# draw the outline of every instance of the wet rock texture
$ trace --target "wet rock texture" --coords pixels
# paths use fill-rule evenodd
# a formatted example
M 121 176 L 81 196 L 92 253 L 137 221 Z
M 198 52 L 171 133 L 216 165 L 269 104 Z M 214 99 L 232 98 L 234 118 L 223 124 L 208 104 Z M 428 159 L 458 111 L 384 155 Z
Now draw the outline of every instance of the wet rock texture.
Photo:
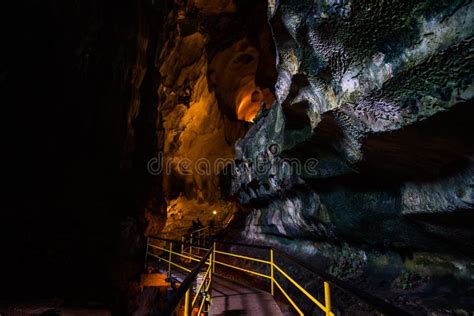
M 474 309 L 468 296 L 473 294 L 473 180 L 473 129 L 472 125 L 474 80 L 474 4 L 469 1 L 269 1 L 268 15 L 277 49 L 277 81 L 275 87 L 276 100 L 269 112 L 262 109 L 250 130 L 236 145 L 236 166 L 230 190 L 250 212 L 243 235 L 249 240 L 272 244 L 295 253 L 304 253 L 315 265 L 324 266 L 331 272 L 371 291 L 416 314 L 453 314 Z

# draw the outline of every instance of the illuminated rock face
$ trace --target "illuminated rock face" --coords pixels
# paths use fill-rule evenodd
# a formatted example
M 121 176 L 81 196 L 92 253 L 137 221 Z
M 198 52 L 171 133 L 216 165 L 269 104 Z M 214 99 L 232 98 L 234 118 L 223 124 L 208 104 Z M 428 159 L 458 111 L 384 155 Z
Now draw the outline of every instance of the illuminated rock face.
M 151 87 L 158 96 L 150 98 L 156 107 L 150 111 L 156 114 L 143 118 L 155 124 L 156 155 L 162 154 L 164 166 L 162 173 L 152 178 L 153 189 L 145 211 L 147 226 L 146 235 L 155 234 L 163 229 L 167 231 L 190 226 L 193 219 L 199 218 L 204 224 L 211 219 L 220 220 L 237 209 L 235 203 L 225 201 L 221 193 L 219 173 L 234 159 L 234 145 L 237 139 L 244 136 L 249 124 L 263 103 L 270 107 L 274 99 L 272 91 L 276 76 L 274 68 L 274 51 L 268 47 L 272 45 L 269 26 L 266 22 L 266 2 L 242 1 L 238 3 L 231 1 L 175 1 L 165 12 L 164 33 L 152 35 L 144 33 L 138 40 L 139 53 L 135 70 L 134 93 L 129 118 L 129 139 L 134 139 L 133 122 L 143 106 L 140 92 L 144 89 L 148 74 L 156 84 Z M 142 66 L 147 58 L 153 58 L 147 69 Z
M 174 45 L 171 52 L 163 51 L 164 60 L 160 72 L 163 82 L 159 89 L 160 98 L 164 100 L 162 108 L 164 135 L 164 160 L 170 163 L 171 174 L 165 174 L 163 180 L 163 188 L 169 207 L 167 212 L 168 216 L 167 226 L 190 227 L 192 219 L 199 217 L 202 221 L 212 218 L 212 213 L 215 209 L 221 214 L 235 211 L 235 206 L 231 203 L 217 203 L 221 198 L 218 176 L 226 164 L 216 164 L 218 160 L 229 162 L 233 156 L 233 147 L 226 141 L 225 124 L 225 118 L 220 110 L 214 93 L 209 90 L 208 71 L 208 58 L 204 50 L 205 38 L 203 34 L 197 32 L 182 38 L 178 37 L 173 40 Z M 176 213 L 182 213 L 182 220 L 174 220 L 170 217 L 172 209 Z M 184 98 L 180 99 L 181 93 L 185 94 Z M 189 203 L 193 207 L 185 207 Z M 198 167 L 201 161 L 202 168 Z M 182 164 L 188 163 L 189 167 Z
M 236 145 L 236 171 L 232 181 L 232 192 L 246 208 L 251 209 L 243 236 L 249 240 L 270 243 L 298 254 L 305 253 L 316 265 L 320 263 L 336 275 L 352 280 L 376 280 L 381 273 L 387 286 L 374 286 L 374 291 L 391 298 L 405 273 L 421 275 L 424 287 L 437 286 L 438 276 L 457 281 L 467 290 L 474 274 L 473 257 L 473 160 L 474 147 L 472 126 L 474 82 L 474 3 L 459 1 L 444 2 L 434 1 L 379 2 L 363 1 L 269 1 L 268 13 L 276 45 L 278 78 L 275 87 L 276 102 Z M 419 299 L 420 314 L 450 305 L 443 301 L 438 305 Z M 446 281 L 450 298 L 456 298 L 454 282 Z M 317 165 L 308 169 L 303 166 L 312 159 L 317 159 Z M 466 308 L 460 300 L 456 300 L 455 306 Z M 350 260 L 358 264 L 346 265 Z
M 235 43 L 230 47 L 219 53 L 214 57 L 210 66 L 212 83 L 215 85 L 221 99 L 231 107 L 233 106 L 237 119 L 245 121 L 252 122 L 260 108 L 260 105 L 263 101 L 269 108 L 274 100 L 273 95 L 269 88 L 262 89 L 256 85 L 255 78 L 259 62 L 259 52 L 255 47 L 251 46 L 248 40 L 244 39 Z

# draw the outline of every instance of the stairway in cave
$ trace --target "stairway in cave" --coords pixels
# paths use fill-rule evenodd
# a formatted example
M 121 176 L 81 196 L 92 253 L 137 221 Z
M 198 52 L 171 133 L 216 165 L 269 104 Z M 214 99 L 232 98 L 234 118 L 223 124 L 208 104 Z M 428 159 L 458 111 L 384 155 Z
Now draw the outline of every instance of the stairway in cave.
M 226 278 L 221 276 L 215 277 L 212 291 L 213 301 L 209 315 L 247 315 L 251 316 L 270 315 L 278 316 L 283 314 L 278 305 L 270 293 L 262 291 Z
M 202 252 L 207 248 L 212 246 L 211 239 L 215 238 L 227 225 L 218 225 L 218 229 L 208 229 L 211 227 L 202 227 L 181 238 L 182 244 L 175 240 L 167 247 L 161 249 L 170 249 L 178 261 L 171 263 L 167 260 L 172 258 L 169 251 L 164 251 L 158 256 L 148 253 L 150 247 L 156 250 L 161 248 L 149 243 L 147 247 L 147 257 L 150 256 L 157 260 L 156 264 L 149 265 L 146 261 L 147 271 L 140 276 L 140 288 L 142 293 L 146 287 L 157 289 L 160 293 L 159 300 L 162 307 L 170 303 L 173 296 L 178 296 L 177 290 L 181 287 L 185 287 L 186 280 L 192 272 L 185 274 L 184 269 L 194 270 L 197 263 L 189 258 L 193 258 L 206 261 L 205 257 Z M 289 312 L 282 313 L 281 306 L 285 311 L 290 307 L 281 303 L 277 303 L 272 294 L 248 283 L 238 278 L 238 274 L 230 273 L 219 274 L 212 272 L 212 282 L 209 278 L 210 286 L 209 294 L 211 298 L 206 315 L 253 315 L 257 316 L 264 315 L 294 315 Z M 199 283 L 206 282 L 206 273 L 202 272 L 194 280 L 194 291 L 198 292 Z M 199 309 L 191 304 L 191 315 L 197 315 Z M 195 248 L 196 254 L 192 254 L 191 248 Z M 214 265 L 211 258 L 209 269 Z M 192 244 L 190 248 L 193 239 L 199 244 Z M 166 238 L 161 241 L 172 241 Z M 212 251 L 215 256 L 215 248 L 214 247 Z M 164 268 L 168 265 L 168 272 Z M 183 311 L 177 312 L 179 316 Z M 198 234 L 204 239 L 198 238 Z M 167 236 L 165 232 L 162 237 Z M 172 266 L 179 269 L 171 268 Z
M 213 301 L 208 315 L 222 316 L 227 315 L 246 315 L 250 316 L 271 315 L 292 315 L 288 313 L 283 314 L 278 305 L 270 293 L 248 286 L 225 277 L 216 275 L 213 281 L 212 292 Z M 141 284 L 142 287 L 157 287 L 164 293 L 170 287 L 170 283 L 166 281 L 166 274 L 154 273 L 152 274 L 142 275 Z

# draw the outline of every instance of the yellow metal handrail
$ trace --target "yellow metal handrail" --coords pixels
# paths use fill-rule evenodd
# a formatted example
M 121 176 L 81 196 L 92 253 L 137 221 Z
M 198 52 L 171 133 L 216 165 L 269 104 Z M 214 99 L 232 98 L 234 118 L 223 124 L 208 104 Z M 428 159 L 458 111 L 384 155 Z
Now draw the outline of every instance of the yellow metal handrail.
M 186 234 L 181 237 L 181 242 L 183 243 L 181 247 L 181 253 L 188 252 L 190 256 L 194 256 L 199 258 L 199 250 L 207 251 L 210 248 L 203 247 L 203 241 L 206 240 L 211 239 L 215 233 L 221 229 L 226 227 L 228 223 L 219 224 L 210 226 L 205 226 L 201 228 L 197 229 Z M 188 239 L 187 244 L 188 242 L 188 247 L 184 247 L 184 240 Z M 197 255 L 193 253 L 193 249 L 194 250 L 198 249 Z
M 324 284 L 324 293 L 325 301 L 323 304 L 306 290 L 296 281 L 291 277 L 280 267 L 275 262 L 275 256 L 273 248 L 269 248 L 269 260 L 265 260 L 258 258 L 236 254 L 235 253 L 217 250 L 217 246 L 218 242 L 214 242 L 213 246 L 214 256 L 213 255 L 214 264 L 218 264 L 241 271 L 268 279 L 271 281 L 271 287 L 270 292 L 274 297 L 274 285 L 276 284 L 279 289 L 290 303 L 300 315 L 304 315 L 304 314 L 294 301 L 283 288 L 280 283 L 276 280 L 275 272 L 278 272 L 286 278 L 292 284 L 315 304 L 320 309 L 328 316 L 332 316 L 334 315 L 331 309 L 331 301 L 330 284 L 325 281 Z M 270 268 L 270 273 L 269 275 L 226 263 L 217 260 L 217 254 L 224 255 L 229 257 L 252 261 L 253 262 L 268 265 Z
M 275 263 L 275 252 L 273 248 L 266 248 L 269 252 L 269 259 L 267 260 L 243 255 L 228 251 L 220 250 L 216 250 L 220 242 L 214 241 L 207 249 L 204 245 L 198 246 L 192 243 L 192 237 L 189 237 L 189 242 L 183 237 L 181 242 L 168 240 L 159 238 L 154 238 L 167 242 L 169 247 L 162 247 L 152 244 L 148 238 L 147 249 L 147 257 L 151 256 L 168 263 L 168 276 L 171 277 L 173 266 L 189 273 L 191 270 L 173 261 L 173 256 L 188 260 L 191 262 L 196 261 L 201 262 L 205 257 L 192 253 L 193 249 L 204 250 L 209 253 L 209 257 L 205 263 L 208 267 L 198 288 L 194 297 L 190 298 L 190 293 L 186 293 L 185 300 L 185 308 L 184 315 L 188 316 L 197 302 L 200 290 L 204 289 L 205 296 L 209 298 L 209 302 L 211 302 L 209 289 L 212 281 L 212 275 L 215 271 L 216 264 L 270 280 L 271 284 L 270 292 L 273 297 L 275 294 L 274 287 L 275 285 L 294 308 L 300 315 L 305 315 L 301 309 L 285 290 L 281 284 L 277 281 L 276 275 L 278 274 L 282 276 L 299 291 L 301 292 L 319 308 L 327 316 L 334 316 L 331 305 L 331 294 L 329 282 L 324 281 L 324 303 L 317 299 L 305 289 L 281 267 Z M 247 260 L 259 264 L 263 264 L 270 267 L 270 275 L 249 269 L 244 268 L 238 265 L 228 263 L 217 259 L 217 255 L 233 258 L 236 260 Z M 168 255 L 168 259 L 159 256 L 153 252 L 149 252 L 150 248 L 159 250 Z M 181 253 L 173 250 L 173 243 L 176 245 L 181 244 Z M 198 316 L 204 307 L 204 299 L 202 299 L 198 309 Z M 186 253 L 186 245 L 190 251 Z M 189 310 L 186 306 L 191 306 Z
M 204 310 L 206 301 L 210 304 L 211 298 L 210 290 L 212 281 L 213 251 L 212 249 L 207 249 L 207 253 L 198 260 L 191 254 L 187 254 L 183 251 L 180 253 L 173 250 L 173 246 L 182 245 L 186 244 L 178 241 L 174 241 L 161 238 L 151 238 L 168 244 L 168 247 L 162 247 L 152 243 L 150 238 L 147 239 L 146 263 L 149 257 L 153 257 L 168 264 L 167 274 L 170 279 L 172 275 L 173 266 L 181 270 L 191 274 L 195 274 L 192 281 L 195 281 L 198 272 L 190 269 L 172 260 L 177 257 L 186 259 L 190 261 L 198 261 L 199 263 L 195 269 L 199 268 L 203 265 L 208 265 L 202 277 L 201 282 L 197 289 L 193 291 L 192 286 L 189 285 L 184 295 L 184 308 L 183 313 L 187 316 L 192 316 L 194 308 L 197 308 L 197 315 L 200 315 L 202 311 L 208 312 Z M 154 249 L 161 251 L 161 256 L 152 251 Z M 176 308 L 173 308 L 173 313 L 176 313 Z M 182 285 L 186 282 L 186 279 Z

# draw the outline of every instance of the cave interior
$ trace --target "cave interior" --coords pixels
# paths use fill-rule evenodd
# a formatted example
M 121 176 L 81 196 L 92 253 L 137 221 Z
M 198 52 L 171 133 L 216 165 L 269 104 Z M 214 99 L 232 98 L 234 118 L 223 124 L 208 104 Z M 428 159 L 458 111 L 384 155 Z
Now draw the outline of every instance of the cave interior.
M 0 95 L 4 117 L 2 178 L 3 182 L 0 216 L 0 315 L 158 315 L 161 307 L 151 303 L 158 294 L 140 287 L 148 236 L 166 236 L 177 240 L 198 221 L 205 226 L 226 223 L 218 237 L 232 242 L 274 247 L 304 261 L 307 265 L 412 315 L 473 315 L 474 307 L 474 2 L 461 0 L 379 1 L 347 0 L 330 1 L 252 0 L 127 0 L 40 1 L 31 0 L 3 3 L 2 33 L 5 40 L 0 56 Z M 338 315 L 380 315 L 376 311 L 342 295 L 332 300 Z M 296 298 L 306 315 L 320 315 L 307 300 Z M 293 270 L 294 278 L 313 288 L 303 271 Z M 282 297 L 274 296 L 280 307 L 294 313 Z

